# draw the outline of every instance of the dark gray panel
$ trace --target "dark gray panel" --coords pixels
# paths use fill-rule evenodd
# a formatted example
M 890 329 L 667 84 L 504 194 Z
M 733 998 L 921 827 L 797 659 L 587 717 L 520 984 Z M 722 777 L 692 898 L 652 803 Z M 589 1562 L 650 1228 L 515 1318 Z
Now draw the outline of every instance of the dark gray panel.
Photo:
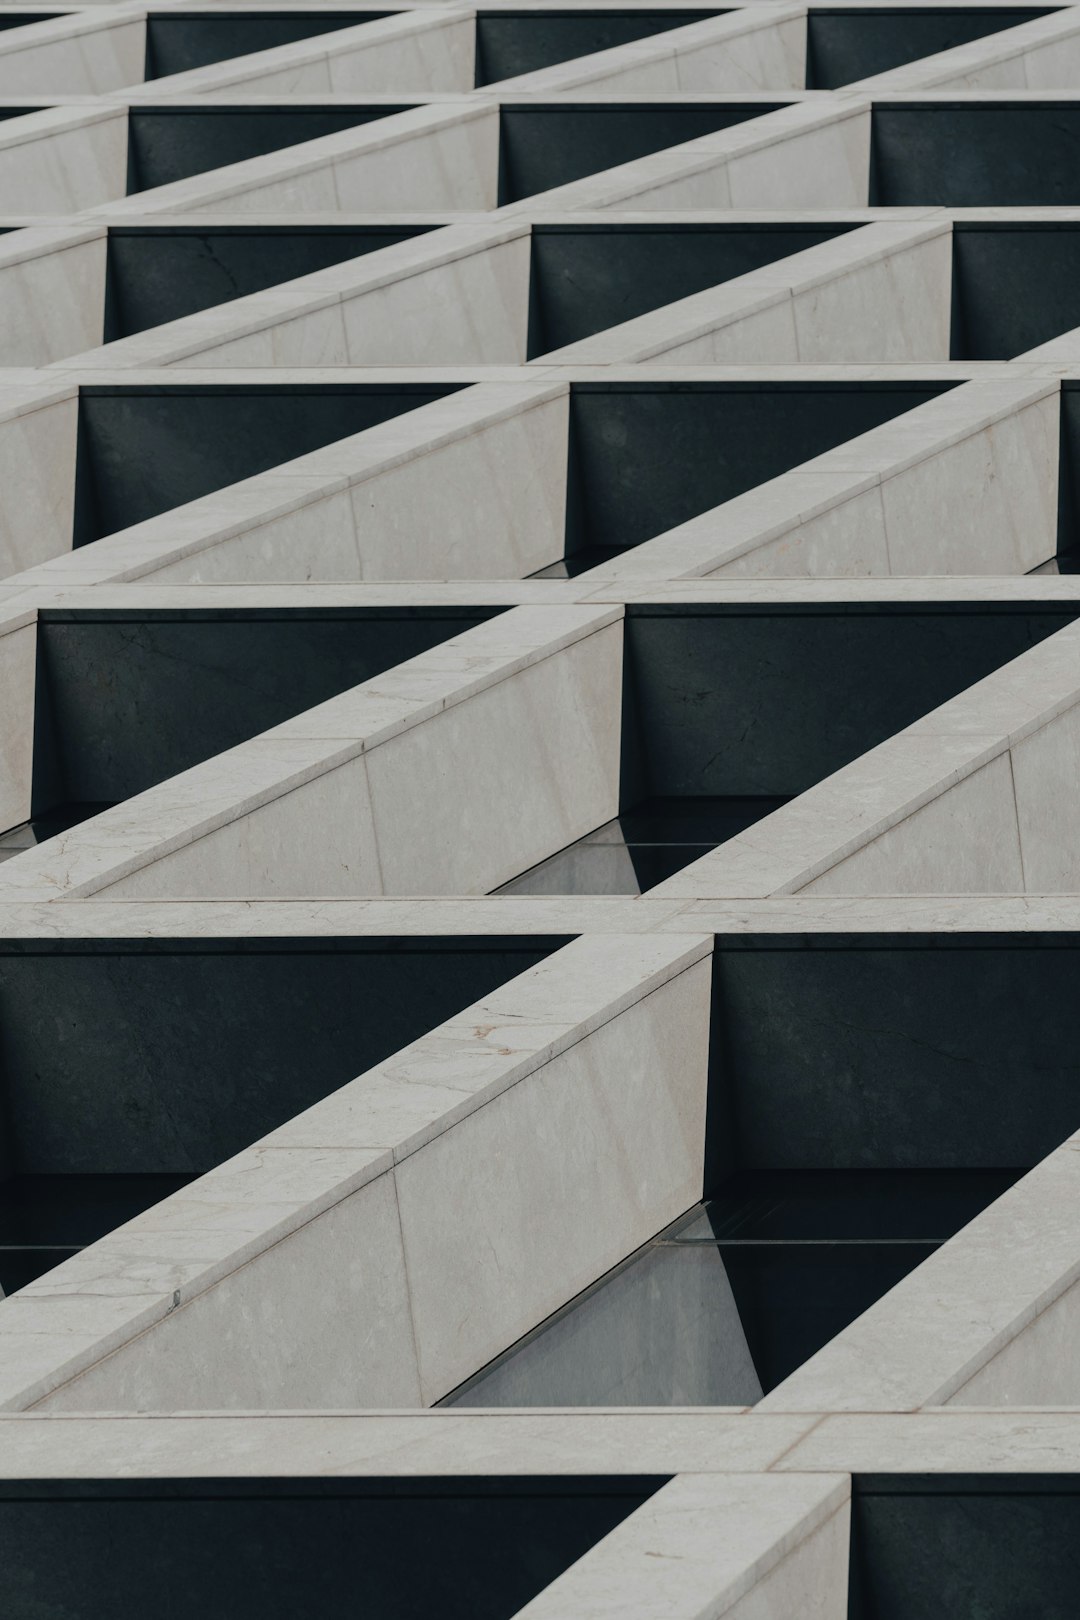
M 710 1134 L 711 1185 L 731 1167 L 729 1149 L 733 1146 L 735 1168 L 846 1169 L 952 1169 L 1034 1165 L 1080 1126 L 1080 949 L 1072 939 L 1057 946 L 997 939 L 932 945 L 925 942 L 777 943 L 774 948 L 744 949 L 720 940 L 715 962 Z
M 108 236 L 104 342 L 109 342 L 232 300 L 423 234 L 428 227 L 374 227 L 365 229 L 325 227 L 236 227 L 110 229 Z
M 836 237 L 854 227 L 846 225 L 707 225 L 695 226 L 534 226 L 532 234 L 529 354 L 531 358 Z
M 967 360 L 1007 360 L 1080 325 L 1080 228 L 1066 224 L 1045 225 L 970 224 L 959 222 L 953 226 L 953 310 L 951 358 Z
M 53 736 L 36 738 L 35 781 L 59 778 L 62 801 L 114 802 L 139 792 L 485 621 L 490 611 L 444 613 L 421 611 L 350 615 L 184 615 L 144 618 L 69 616 L 63 621 L 43 614 L 38 631 L 38 681 L 47 683 Z M 51 771 L 44 753 L 51 743 L 60 767 Z M 35 793 L 35 814 L 48 803 Z
M 947 207 L 1080 204 L 1080 104 L 1045 102 L 1016 103 L 988 101 L 984 103 L 876 104 L 872 116 L 870 203 L 876 206 L 938 205 Z
M 152 13 L 147 20 L 146 79 L 153 79 L 351 27 L 389 14 L 377 12 L 335 13 L 314 11 L 289 13 L 190 13 L 173 16 Z
M 641 102 L 630 104 L 503 105 L 500 116 L 500 153 L 499 202 L 505 204 L 763 115 L 776 108 L 766 104 L 713 103 L 709 104 Z
M 625 744 L 623 804 L 629 806 L 645 793 L 795 796 L 1075 619 L 1069 612 L 833 610 L 761 612 L 655 611 L 630 607 L 626 623 L 628 701 L 634 706 L 637 759 L 632 735 Z
M 1051 13 L 1054 8 L 1003 10 L 973 8 L 929 10 L 878 8 L 856 11 L 835 11 L 813 8 L 808 13 L 807 88 L 831 89 L 986 36 Z
M 665 1483 L 657 1478 L 570 1478 L 314 1481 L 305 1479 L 124 1482 L 121 1488 L 104 1483 L 7 1485 L 0 1500 L 0 1560 L 3 1564 L 5 1613 L 18 1620 L 104 1620 L 146 1614 L 157 1620 L 189 1620 L 200 1613 L 217 1620 L 423 1620 L 506 1620 Z
M 567 551 L 594 545 L 621 548 L 639 544 L 947 391 L 942 385 L 702 384 L 652 382 L 572 386 Z
M 1070 1475 L 1012 1477 L 1000 1474 L 970 1478 L 884 1476 L 853 1482 L 850 1620 L 943 1620 L 944 1616 L 986 1620 L 1075 1620 L 1080 1579 L 1080 1480 Z
M 268 469 L 457 391 L 452 387 L 295 387 L 273 384 L 259 387 L 181 387 L 157 389 L 81 389 L 74 543 L 79 546 Z
M 54 20 L 63 14 L 33 13 L 5 12 L 0 14 L 0 31 L 41 22 Z
M 530 12 L 479 13 L 476 22 L 476 85 L 481 86 L 662 33 L 725 13 L 721 11 L 657 12 L 598 12 L 581 9 L 570 11 L 553 8 Z
M 251 942 L 146 942 L 128 946 L 6 949 L 0 957 L 0 1068 L 5 1084 L 6 1122 L 2 1132 L 10 1172 L 164 1173 L 207 1170 L 547 955 L 564 940 L 493 939 L 339 941 L 265 946 Z
M 129 111 L 128 168 L 128 195 L 354 127 L 406 110 L 395 106 L 320 107 L 291 104 L 272 107 L 133 107 Z

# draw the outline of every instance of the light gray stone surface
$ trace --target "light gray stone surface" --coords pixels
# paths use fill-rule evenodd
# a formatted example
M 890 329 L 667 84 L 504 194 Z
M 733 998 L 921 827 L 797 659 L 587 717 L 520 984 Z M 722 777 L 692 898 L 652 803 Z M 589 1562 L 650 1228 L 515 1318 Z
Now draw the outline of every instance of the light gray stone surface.
M 870 153 L 875 107 L 1055 109 L 1066 128 L 1080 89 L 1077 6 L 1017 25 L 1007 0 L 986 0 L 983 36 L 830 91 L 803 88 L 815 19 L 804 6 L 755 0 L 663 30 L 476 87 L 477 9 L 408 2 L 364 22 L 341 0 L 342 29 L 143 84 L 147 17 L 186 9 L 156 0 L 143 7 L 92 4 L 0 32 L 0 322 L 0 819 L 17 826 L 31 813 L 35 715 L 45 713 L 44 627 L 89 618 L 499 607 L 500 616 L 0 866 L 0 938 L 12 949 L 320 942 L 573 938 L 560 950 L 0 1304 L 0 1476 L 26 1478 L 662 1474 L 676 1477 L 522 1611 L 531 1616 L 767 1620 L 846 1615 L 851 1474 L 1077 1472 L 1075 1139 L 1069 1139 L 750 1411 L 574 1407 L 554 1380 L 549 1411 L 425 1410 L 528 1334 L 558 1335 L 561 1311 L 702 1197 L 710 1062 L 718 1063 L 712 939 L 1062 944 L 1080 930 L 1080 640 L 1061 630 L 643 897 L 485 893 L 607 821 L 620 809 L 628 612 L 732 613 L 1080 611 L 1080 583 L 1056 554 L 1070 539 L 1078 321 L 1060 294 L 1064 327 L 1015 357 L 952 358 L 955 301 L 988 291 L 961 274 L 965 229 L 1077 229 L 1080 199 L 1005 196 L 963 207 L 933 195 L 885 208 Z M 723 387 L 893 388 L 907 382 L 949 391 L 567 580 L 530 577 L 562 558 L 587 454 L 570 390 Z M 73 551 L 81 390 L 420 385 L 459 386 L 451 396 Z M 609 224 L 637 229 L 835 227 L 833 239 L 657 305 L 530 361 L 527 337 L 541 290 L 531 232 Z M 105 345 L 107 229 L 391 226 L 395 220 L 426 234 Z M 127 109 L 301 106 L 382 110 L 370 123 L 127 196 Z M 500 207 L 499 168 L 514 107 L 569 113 L 645 105 L 740 122 L 633 157 L 614 139 L 599 167 L 547 190 Z M 547 14 L 528 0 L 489 0 L 485 16 L 535 25 Z M 1017 282 L 1037 309 L 1055 297 L 1029 269 Z M 936 0 L 904 0 L 915 43 Z M 860 5 L 833 0 L 830 13 L 857 30 Z M 239 11 L 288 11 L 289 0 L 236 1 Z M 633 1396 L 633 1368 L 603 1398 Z

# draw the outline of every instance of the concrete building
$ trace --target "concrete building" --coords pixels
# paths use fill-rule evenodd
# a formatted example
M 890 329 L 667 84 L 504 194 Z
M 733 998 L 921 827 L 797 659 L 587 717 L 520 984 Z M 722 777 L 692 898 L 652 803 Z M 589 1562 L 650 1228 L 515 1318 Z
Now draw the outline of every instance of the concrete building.
M 216 0 L 38 6 L 8 3 L 0 14 L 0 1609 L 8 1620 L 1008 1620 L 1080 1616 L 1080 96 L 1080 4 L 1026 7 L 1009 0 L 476 0 Z

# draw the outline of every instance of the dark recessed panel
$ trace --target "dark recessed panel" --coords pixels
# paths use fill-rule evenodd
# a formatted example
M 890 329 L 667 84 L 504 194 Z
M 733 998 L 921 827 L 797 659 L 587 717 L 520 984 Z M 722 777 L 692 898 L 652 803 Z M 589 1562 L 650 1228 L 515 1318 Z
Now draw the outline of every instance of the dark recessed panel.
M 421 235 L 431 227 L 263 227 L 261 226 L 110 228 L 107 243 L 107 269 L 104 342 L 110 342 Z
M 712 223 L 700 226 L 646 225 L 533 226 L 531 245 L 529 354 L 532 358 L 837 237 L 853 225 L 725 225 Z
M 574 384 L 571 393 L 571 430 L 567 533 L 567 553 L 590 546 L 620 549 L 639 544 L 947 391 L 949 385 L 741 384 L 714 385 L 651 381 L 621 384 Z
M 634 605 L 627 608 L 622 803 L 630 805 L 649 793 L 793 797 L 1074 620 L 1074 612 L 965 608 L 867 609 L 852 604 L 840 609 L 755 611 Z
M 554 8 L 521 12 L 479 13 L 476 20 L 476 86 L 482 86 L 622 45 L 725 14 L 721 11 L 591 11 L 584 8 L 569 10 Z
M 291 386 L 276 383 L 259 387 L 82 388 L 80 398 L 74 544 L 79 546 L 257 474 L 455 392 L 454 386 L 410 387 Z
M 414 1620 L 438 1614 L 439 1620 L 507 1620 L 666 1482 L 658 1477 L 569 1478 L 165 1480 L 7 1482 L 0 1489 L 0 1561 L 4 1570 L 5 1612 L 14 1617 L 101 1620 L 152 1613 L 154 1620 L 187 1620 L 200 1613 L 216 1620 Z
M 135 106 L 129 110 L 127 191 L 129 195 L 369 123 L 407 109 L 393 106 L 342 107 L 291 104 L 276 106 L 199 107 Z
M 899 104 L 877 103 L 873 109 L 869 204 L 888 207 L 926 205 L 952 207 L 1080 205 L 1080 102 L 1016 101 L 984 101 Z
M 274 48 L 375 20 L 390 14 L 377 11 L 348 13 L 311 11 L 238 13 L 218 12 L 169 14 L 154 13 L 147 18 L 146 76 L 147 80 L 200 68 L 217 62 Z
M 719 940 L 715 960 L 706 1188 L 717 1188 L 736 1170 L 946 1170 L 1033 1166 L 1080 1127 L 1080 999 L 1075 995 L 1080 949 L 1069 937 L 1050 943 L 1004 938 L 942 941 L 767 942 Z
M 500 116 L 500 155 L 499 200 L 503 205 L 764 115 L 782 105 L 726 103 L 703 104 L 645 101 L 629 104 L 502 105 Z
M 54 20 L 65 14 L 50 14 L 42 12 L 27 13 L 11 12 L 0 12 L 0 31 Z
M 1075 1620 L 1080 1579 L 1080 1480 L 1074 1475 L 1011 1475 L 995 1473 L 972 1476 L 872 1476 L 853 1479 L 849 1620 L 1018 1620 Z
M 1004 10 L 983 9 L 976 5 L 969 8 L 897 9 L 886 6 L 857 10 L 812 9 L 808 12 L 807 89 L 833 89 L 1050 14 L 1053 8 Z
M 170 1174 L 206 1171 L 542 959 L 566 941 L 489 938 L 268 943 L 151 941 L 62 947 L 8 945 L 0 955 L 0 1060 L 7 1117 L 0 1173 Z
M 1032 222 L 1021 225 L 1004 222 L 957 222 L 953 225 L 953 311 L 950 358 L 962 360 L 1007 360 L 1080 326 L 1080 227 L 1075 224 Z
M 39 620 L 34 783 L 34 814 L 64 802 L 113 803 L 140 792 L 472 628 L 492 616 L 491 610 L 420 610 L 306 613 L 43 614 Z

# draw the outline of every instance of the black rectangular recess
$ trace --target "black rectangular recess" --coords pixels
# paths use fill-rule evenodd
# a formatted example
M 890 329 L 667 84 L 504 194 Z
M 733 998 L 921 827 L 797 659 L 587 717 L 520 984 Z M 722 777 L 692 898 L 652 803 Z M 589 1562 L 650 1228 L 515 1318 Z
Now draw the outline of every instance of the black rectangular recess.
M 767 114 L 787 104 L 780 98 L 774 104 L 726 102 L 583 102 L 502 104 L 500 110 L 499 204 L 504 205 Z
M 43 610 L 38 618 L 32 813 L 36 818 L 70 805 L 115 803 L 195 765 L 490 619 L 500 609 L 449 608 L 234 610 Z
M 254 1141 L 567 943 L 563 936 L 248 940 L 6 941 L 0 948 L 0 1290 L 11 1293 L 73 1252 Z
M 835 238 L 855 228 L 855 223 L 727 223 L 711 221 L 699 224 L 533 224 L 531 240 L 528 354 L 530 359 Z
M 204 12 L 186 10 L 169 13 L 149 13 L 146 20 L 145 79 L 149 80 L 200 68 L 225 60 L 259 52 L 380 19 L 394 14 L 376 10 L 359 10 L 355 12 L 304 10 L 272 12 L 233 12 L 224 9 Z
M 895 383 L 771 382 L 674 382 L 651 377 L 638 382 L 571 384 L 566 543 L 569 572 L 577 572 L 607 554 L 640 544 L 948 391 L 953 383 L 915 381 Z
M 127 195 L 133 194 L 362 125 L 408 110 L 408 105 L 307 105 L 299 101 L 273 105 L 137 105 L 129 108 Z
M 653 11 L 596 11 L 583 6 L 572 9 L 545 6 L 542 10 L 491 12 L 479 11 L 476 18 L 476 56 L 475 85 L 479 87 L 598 52 L 726 14 L 725 10 Z
M 6 1481 L 0 1484 L 0 1557 L 4 1562 L 7 1612 L 12 1616 L 64 1614 L 66 1620 L 106 1620 L 147 1612 L 147 1594 L 153 1592 L 154 1620 L 189 1620 L 195 1612 L 235 1620 L 290 1620 L 315 1613 L 323 1620 L 411 1620 L 430 1614 L 445 1620 L 507 1620 L 667 1482 L 658 1476 L 485 1477 L 231 1479 Z
M 111 342 L 421 235 L 435 227 L 426 225 L 344 226 L 295 224 L 289 225 L 109 226 L 107 244 L 104 342 Z
M 848 1620 L 939 1620 L 943 1616 L 978 1616 L 980 1620 L 1016 1620 L 1029 1616 L 1044 1620 L 1074 1620 L 1080 1586 L 1080 1477 L 1075 1474 L 904 1474 L 856 1475 L 852 1482 L 851 1549 Z
M 3 1077 L 2 1173 L 186 1174 L 206 1171 L 567 943 L 565 936 L 434 936 L 271 940 L 183 939 L 4 941 L 0 947 L 0 1071 Z
M 1032 1167 L 1080 1127 L 1080 1001 L 1074 991 L 1080 964 L 1080 935 L 967 935 L 720 936 L 715 947 L 705 1190 L 708 1197 L 739 1171 L 948 1171 Z
M 922 9 L 883 5 L 854 10 L 811 7 L 807 14 L 807 89 L 833 89 L 1053 13 L 1057 8 L 990 9 L 974 5 L 962 7 L 950 6 Z
M 1076 619 L 1078 610 L 1052 603 L 845 603 L 822 605 L 626 604 L 621 805 L 625 809 L 652 795 L 795 796 Z
M 1080 204 L 1080 102 L 1048 99 L 1023 101 L 989 100 L 875 103 L 873 107 L 869 195 L 870 206 L 943 206 L 948 207 L 1059 206 Z
M 454 393 L 463 385 L 271 384 L 84 386 L 80 388 L 73 544 L 78 547 Z
M 955 220 L 952 227 L 953 265 L 950 359 L 970 361 L 1010 359 L 1080 326 L 1080 221 Z
M 27 26 L 37 23 L 55 20 L 59 17 L 68 14 L 62 13 L 51 14 L 42 12 L 24 13 L 6 10 L 0 14 L 0 31 L 18 27 Z

